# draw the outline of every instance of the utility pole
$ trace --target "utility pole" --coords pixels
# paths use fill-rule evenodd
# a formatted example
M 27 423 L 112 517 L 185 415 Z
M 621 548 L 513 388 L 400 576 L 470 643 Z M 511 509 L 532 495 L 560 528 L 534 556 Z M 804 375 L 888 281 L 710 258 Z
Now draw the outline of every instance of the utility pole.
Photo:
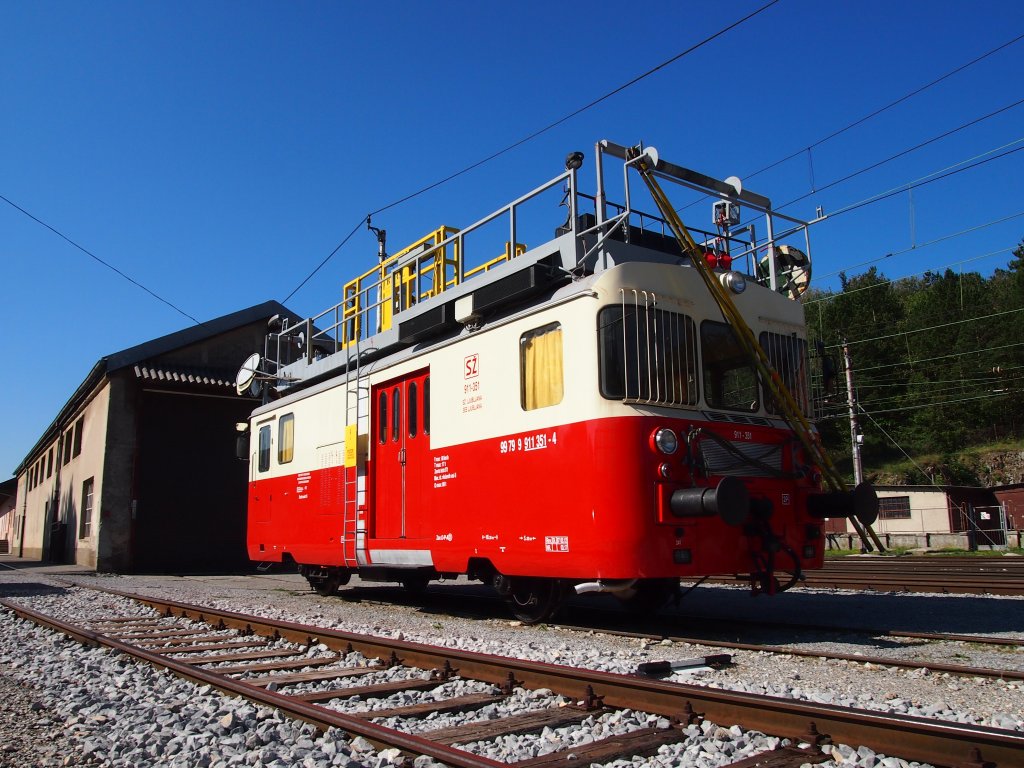
M 842 350 L 848 397 L 852 458 L 854 473 L 855 487 L 860 485 L 863 481 L 863 471 L 861 455 L 863 436 L 860 432 L 857 417 L 857 407 L 855 390 L 853 385 L 852 362 L 847 341 L 844 337 L 842 344 Z M 863 528 L 855 518 L 850 518 L 851 523 L 860 536 L 862 543 L 862 553 L 871 552 L 872 546 L 867 535 L 870 526 Z M 881 543 L 876 540 L 880 551 L 882 551 Z
M 842 348 L 847 389 L 852 453 L 855 486 L 863 482 L 863 471 L 861 455 L 861 449 L 864 436 L 860 433 L 857 416 L 857 407 L 855 390 L 853 384 L 852 363 L 847 342 L 844 338 Z

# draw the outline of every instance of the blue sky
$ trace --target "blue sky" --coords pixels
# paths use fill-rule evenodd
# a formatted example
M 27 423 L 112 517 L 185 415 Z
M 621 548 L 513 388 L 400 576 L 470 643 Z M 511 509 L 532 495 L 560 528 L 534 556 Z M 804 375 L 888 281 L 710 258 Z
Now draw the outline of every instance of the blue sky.
M 0 2 L 0 193 L 201 321 L 270 299 L 284 299 L 365 215 L 517 141 L 604 94 L 758 8 L 762 3 L 649 2 L 636 7 L 600 2 L 154 3 Z M 753 179 L 748 176 L 1024 33 L 1024 4 L 1013 2 L 781 2 L 705 47 L 490 163 L 376 218 L 394 250 L 440 225 L 464 226 L 559 173 L 567 151 L 582 149 L 590 162 L 596 139 L 653 144 L 669 160 L 720 177 L 736 174 L 778 204 L 802 195 L 817 187 L 1024 98 L 1024 40 L 1015 44 L 832 140 Z M 0 200 L 0 262 L 7 327 L 0 344 L 6 366 L 0 475 L 14 469 L 99 357 L 190 325 L 187 318 L 116 275 Z M 812 231 L 817 287 L 834 287 L 838 270 L 954 232 L 1024 212 L 1023 151 L 920 188 L 906 193 L 817 225 Z M 1024 147 L 1024 104 L 785 209 L 810 219 L 819 204 L 829 212 L 999 147 Z M 1017 245 L 1024 235 L 1024 216 L 888 259 L 879 265 L 892 278 L 938 268 Z M 338 301 L 341 284 L 373 264 L 376 242 L 360 231 L 287 305 L 301 315 L 313 314 Z M 963 265 L 988 274 L 1010 257 L 1004 252 Z M 710 215 L 703 204 L 685 210 L 687 220 L 704 227 Z

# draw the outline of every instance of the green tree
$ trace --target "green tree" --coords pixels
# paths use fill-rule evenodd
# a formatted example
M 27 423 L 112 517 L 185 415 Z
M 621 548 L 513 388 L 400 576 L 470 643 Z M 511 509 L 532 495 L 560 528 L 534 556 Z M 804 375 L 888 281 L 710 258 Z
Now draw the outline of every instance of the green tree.
M 812 343 L 820 341 L 826 353 L 835 359 L 840 378 L 835 399 L 823 412 L 825 419 L 819 425 L 826 447 L 837 456 L 849 456 L 849 435 L 845 404 L 847 396 L 843 371 L 842 345 L 845 339 L 850 349 L 858 401 L 870 403 L 892 394 L 894 385 L 899 390 L 899 382 L 892 379 L 894 366 L 901 361 L 901 353 L 891 336 L 899 328 L 904 313 L 902 305 L 891 281 L 872 267 L 864 273 L 852 278 L 840 273 L 842 292 L 811 295 L 805 302 L 805 314 Z M 865 431 L 865 451 L 886 451 L 890 449 L 887 438 L 878 430 Z M 876 418 L 888 433 L 899 425 L 885 413 Z

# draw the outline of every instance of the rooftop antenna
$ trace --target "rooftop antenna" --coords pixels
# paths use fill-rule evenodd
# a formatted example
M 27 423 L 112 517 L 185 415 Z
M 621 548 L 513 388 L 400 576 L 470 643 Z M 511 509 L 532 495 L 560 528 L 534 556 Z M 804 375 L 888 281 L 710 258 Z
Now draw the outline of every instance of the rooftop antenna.
M 375 234 L 378 242 L 378 255 L 379 263 L 382 264 L 385 260 L 387 256 L 386 251 L 386 230 L 375 227 L 371 225 L 371 215 L 367 215 L 366 221 L 367 229 Z
M 261 369 L 262 357 L 259 353 L 253 353 L 243 363 L 236 374 L 235 383 L 235 391 L 240 396 L 250 395 L 257 396 L 262 390 L 263 382 L 273 378 Z

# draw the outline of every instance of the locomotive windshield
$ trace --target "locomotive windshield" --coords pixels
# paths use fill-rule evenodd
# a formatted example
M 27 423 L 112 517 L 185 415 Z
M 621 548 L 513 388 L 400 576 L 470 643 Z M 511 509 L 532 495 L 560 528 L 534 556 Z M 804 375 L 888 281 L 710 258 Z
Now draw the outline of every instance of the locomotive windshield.
M 807 341 L 796 336 L 764 332 L 759 336 L 759 343 L 766 353 L 773 367 L 779 374 L 787 388 L 804 414 L 810 416 L 810 403 L 807 376 Z M 766 409 L 771 413 L 779 413 L 779 406 L 766 391 Z
M 747 354 L 741 345 L 733 328 L 725 323 L 707 320 L 701 324 L 701 345 L 704 389 L 706 403 L 713 408 L 752 412 L 757 410 L 759 405 L 759 390 L 756 372 Z
M 600 386 L 603 397 L 673 406 L 691 406 L 697 403 L 698 394 L 696 368 L 696 334 L 694 321 L 685 315 L 648 306 L 622 305 L 605 307 L 598 315 Z

